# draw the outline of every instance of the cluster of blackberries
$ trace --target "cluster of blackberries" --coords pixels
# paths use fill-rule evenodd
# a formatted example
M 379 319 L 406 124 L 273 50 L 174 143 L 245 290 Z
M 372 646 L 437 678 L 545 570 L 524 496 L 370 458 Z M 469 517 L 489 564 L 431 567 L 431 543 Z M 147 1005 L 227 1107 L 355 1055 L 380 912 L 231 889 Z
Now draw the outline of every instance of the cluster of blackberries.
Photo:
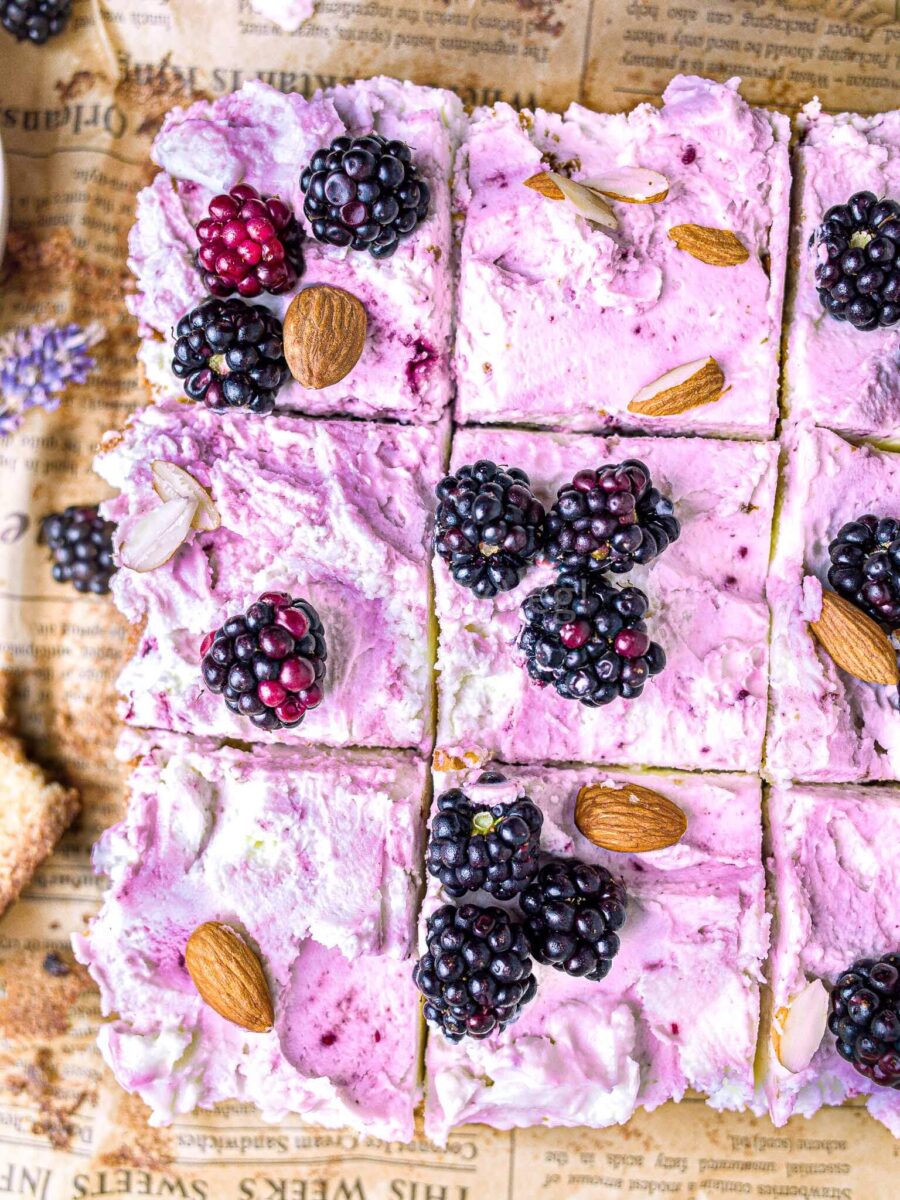
M 72 0 L 0 0 L 0 25 L 19 41 L 29 41 L 36 45 L 41 45 L 62 32 L 67 24 L 72 11 Z
M 448 563 L 453 578 L 480 598 L 487 598 L 516 587 L 542 544 L 545 514 L 543 505 L 534 497 L 527 474 L 519 469 L 500 466 L 489 460 L 481 460 L 472 465 L 463 466 L 440 482 L 436 490 L 438 502 L 435 520 L 434 544 L 436 553 Z
M 877 960 L 869 958 L 857 961 L 839 977 L 831 993 L 828 1027 L 836 1039 L 838 1054 L 853 1066 L 856 1071 L 881 1086 L 900 1090 L 900 953 L 887 953 Z
M 219 628 L 206 636 L 200 648 L 202 677 L 208 690 L 224 695 L 226 705 L 235 713 L 249 717 L 263 731 L 296 727 L 308 711 L 321 703 L 327 653 L 323 625 L 310 602 L 279 592 L 266 592 L 242 614 L 231 617 Z
M 810 240 L 817 248 L 819 260 L 815 268 L 815 280 L 821 305 L 836 319 L 845 320 L 860 330 L 870 330 L 896 324 L 900 318 L 900 203 L 891 199 L 879 199 L 871 192 L 863 191 L 853 195 L 846 204 L 828 208 L 821 224 L 814 232 Z
M 100 516 L 96 505 L 84 506 L 70 506 L 60 513 L 51 514 L 42 521 L 40 537 L 49 547 L 53 556 L 52 577 L 58 582 L 71 582 L 77 591 L 84 593 L 104 594 L 109 592 L 111 579 L 116 569 L 113 557 L 112 539 L 115 525 Z
M 386 258 L 394 253 L 400 240 L 410 235 L 427 216 L 430 199 L 429 186 L 419 175 L 409 146 L 399 140 L 389 140 L 373 132 L 361 137 L 338 136 L 326 147 L 318 149 L 300 176 L 300 186 L 305 195 L 304 211 L 317 241 L 358 251 L 367 251 L 376 258 Z
M 664 670 L 666 662 L 665 651 L 647 635 L 644 617 L 650 605 L 645 594 L 635 586 L 617 588 L 602 576 L 584 577 L 560 575 L 557 581 L 531 593 L 522 604 L 523 626 L 518 642 L 529 676 L 541 686 L 552 685 L 563 699 L 577 700 L 590 707 L 600 707 L 619 697 L 630 700 L 639 697 L 648 678 Z
M 424 1016 L 454 1042 L 465 1036 L 483 1038 L 513 1022 L 537 991 L 531 958 L 573 976 L 599 980 L 606 975 L 619 948 L 618 930 L 625 921 L 627 899 L 624 886 L 602 867 L 570 858 L 553 858 L 540 866 L 541 812 L 526 795 L 505 803 L 474 803 L 461 788 L 453 788 L 438 799 L 427 851 L 428 868 L 454 900 L 480 890 L 497 900 L 517 900 L 523 920 L 518 921 L 505 909 L 471 903 L 443 906 L 426 921 L 427 952 L 414 967 L 414 982 L 425 997 Z M 490 788 L 507 784 L 502 773 L 486 772 L 477 781 L 479 799 L 490 799 Z
M 844 525 L 829 546 L 831 566 L 828 572 L 828 581 L 837 593 L 849 600 L 874 619 L 893 629 L 900 625 L 900 520 L 866 514 Z
M 274 409 L 277 392 L 290 374 L 283 350 L 283 325 L 274 313 L 262 305 L 248 305 L 239 300 L 211 298 L 182 317 L 177 326 L 172 371 L 183 383 L 185 392 L 191 399 L 202 400 L 211 408 L 245 407 L 256 414 L 267 414 Z

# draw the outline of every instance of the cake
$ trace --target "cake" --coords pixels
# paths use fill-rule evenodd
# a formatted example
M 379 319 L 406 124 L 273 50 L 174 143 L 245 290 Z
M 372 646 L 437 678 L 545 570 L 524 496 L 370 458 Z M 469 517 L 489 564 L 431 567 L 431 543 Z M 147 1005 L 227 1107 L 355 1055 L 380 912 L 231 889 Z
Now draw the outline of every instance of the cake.
M 825 782 L 891 780 L 900 775 L 900 728 L 896 687 L 867 684 L 837 667 L 808 629 L 821 613 L 823 591 L 828 591 L 829 546 L 844 524 L 867 514 L 882 516 L 898 515 L 892 500 L 900 488 L 900 457 L 868 446 L 855 446 L 830 431 L 812 428 L 794 430 L 786 442 L 783 493 L 776 544 L 766 589 L 772 614 L 771 704 L 765 769 L 772 778 Z
M 746 105 L 735 86 L 678 75 L 665 90 L 662 109 L 644 103 L 628 114 L 596 114 L 574 103 L 563 116 L 542 111 L 518 113 L 504 102 L 474 111 L 459 156 L 455 205 L 466 214 L 461 243 L 458 326 L 455 355 L 459 422 L 520 423 L 570 430 L 624 430 L 771 438 L 777 413 L 778 360 L 789 205 L 788 118 Z M 669 193 L 658 203 L 612 203 L 619 225 L 614 238 L 595 228 L 567 204 L 549 200 L 522 182 L 549 167 L 578 180 L 612 176 L 611 191 L 622 168 L 646 167 L 665 176 Z M 642 416 L 627 407 L 639 391 L 671 370 L 711 356 L 720 364 L 728 391 L 718 400 L 664 416 Z M 730 266 L 713 265 L 678 247 L 670 232 L 686 225 L 738 236 L 747 260 Z
M 169 562 L 145 573 L 122 567 L 113 578 L 114 600 L 128 619 L 139 626 L 136 649 L 120 677 L 125 722 L 144 727 L 234 738 L 396 747 L 431 746 L 430 576 L 426 538 L 433 482 L 442 470 L 446 429 L 442 424 L 416 427 L 308 420 L 281 415 L 261 417 L 239 411 L 223 414 L 171 401 L 145 408 L 100 453 L 95 468 L 121 494 L 105 506 L 105 515 L 118 524 L 117 548 L 142 517 L 161 502 L 154 488 L 153 462 L 162 461 L 185 469 L 210 495 L 222 522 L 213 532 L 191 533 Z M 228 709 L 222 696 L 209 691 L 200 670 L 205 636 L 273 588 L 310 601 L 324 625 L 327 659 L 323 702 L 294 729 L 267 731 Z
M 790 307 L 787 344 L 785 401 L 790 420 L 817 424 L 854 436 L 896 441 L 900 435 L 900 323 L 864 332 L 827 315 L 819 301 L 814 273 L 823 253 L 814 235 L 831 206 L 844 205 L 854 194 L 867 190 L 879 198 L 900 199 L 900 111 L 868 116 L 824 113 L 817 100 L 805 107 L 799 119 L 800 139 L 793 162 L 799 186 L 799 209 L 795 219 L 794 239 L 798 263 L 796 286 Z
M 610 438 L 466 427 L 455 434 L 450 469 L 487 459 L 524 470 L 545 506 L 578 470 L 635 457 L 645 462 L 658 488 L 672 499 L 683 532 L 650 567 L 638 567 L 626 577 L 650 597 L 649 633 L 667 654 L 667 669 L 649 680 L 639 700 L 616 699 L 598 711 L 536 685 L 527 675 L 515 644 L 521 626 L 520 608 L 527 594 L 552 580 L 555 571 L 546 564 L 532 565 L 517 588 L 483 600 L 454 581 L 445 562 L 435 559 L 436 604 L 440 628 L 438 659 L 438 747 L 489 752 L 508 762 L 586 761 L 693 769 L 755 771 L 759 768 L 766 714 L 768 614 L 764 594 L 775 486 L 776 446 L 756 443 L 672 438 Z
M 810 982 L 821 980 L 829 989 L 855 961 L 895 952 L 900 946 L 900 899 L 895 854 L 900 834 L 900 788 L 873 786 L 798 785 L 773 788 L 768 805 L 772 852 L 773 947 L 768 970 L 774 1014 L 789 1006 Z M 793 1113 L 810 1116 L 822 1106 L 838 1104 L 852 1098 L 864 1099 L 869 1112 L 900 1138 L 900 1092 L 874 1084 L 838 1055 L 834 1036 L 828 1031 L 808 1067 L 793 1074 L 780 1065 L 771 1028 L 765 1040 L 765 1095 L 774 1124 L 782 1126 Z
M 381 78 L 326 89 L 309 100 L 295 93 L 285 95 L 257 80 L 213 102 L 202 101 L 169 113 L 151 151 L 162 170 L 138 196 L 137 220 L 129 238 L 129 263 L 138 285 L 129 302 L 144 339 L 141 355 L 151 381 L 164 397 L 179 389 L 171 371 L 173 327 L 204 298 L 206 289 L 196 263 L 199 241 L 195 231 L 212 197 L 242 182 L 283 200 L 301 220 L 307 234 L 302 250 L 306 266 L 297 284 L 283 295 L 259 297 L 282 317 L 293 294 L 310 284 L 326 284 L 353 293 L 367 309 L 368 333 L 360 365 L 343 380 L 316 391 L 291 380 L 279 391 L 276 402 L 281 408 L 309 413 L 394 418 L 410 422 L 432 422 L 440 416 L 450 397 L 451 276 L 450 181 L 453 153 L 463 125 L 461 103 L 452 93 Z M 314 241 L 302 212 L 301 174 L 315 152 L 336 137 L 374 130 L 409 144 L 431 193 L 429 215 L 387 260 Z
M 416 1083 L 418 1012 L 410 965 L 419 882 L 425 772 L 423 763 L 408 754 L 257 747 L 251 752 L 171 737 L 149 751 L 132 776 L 127 817 L 104 834 L 94 849 L 94 868 L 110 881 L 101 911 L 86 935 L 74 938 L 75 952 L 100 986 L 104 1015 L 114 1018 L 100 1028 L 100 1050 L 121 1085 L 149 1104 L 154 1125 L 167 1123 L 187 1112 L 233 1098 L 254 1103 L 270 1121 L 296 1111 L 318 1125 L 355 1127 L 380 1138 L 408 1140 L 412 1136 Z M 188 938 L 203 922 L 225 922 L 259 953 L 274 1007 L 274 1029 L 252 1033 L 223 1018 L 201 998 L 184 963 Z
M 704 1092 L 715 1109 L 738 1109 L 752 1101 L 761 973 L 768 943 L 761 850 L 760 785 L 756 779 L 734 775 L 689 776 L 669 773 L 607 775 L 596 768 L 502 767 L 508 781 L 505 787 L 477 785 L 477 772 L 435 775 L 435 793 L 464 784 L 473 801 L 508 804 L 525 793 L 543 811 L 543 852 L 600 864 L 625 881 L 629 912 L 620 933 L 621 947 L 605 980 L 593 981 L 536 964 L 537 994 L 512 1025 L 484 1040 L 465 1039 L 455 1044 L 431 1029 L 426 1054 L 426 1132 L 443 1145 L 453 1125 L 476 1121 L 500 1128 L 536 1125 L 601 1127 L 626 1122 L 638 1107 L 653 1109 L 668 1100 L 680 1100 L 688 1088 Z M 615 854 L 597 848 L 578 832 L 574 822 L 576 795 L 584 784 L 599 783 L 637 783 L 653 788 L 680 807 L 687 816 L 687 833 L 679 844 L 646 854 Z M 430 879 L 425 915 L 447 900 L 440 884 Z

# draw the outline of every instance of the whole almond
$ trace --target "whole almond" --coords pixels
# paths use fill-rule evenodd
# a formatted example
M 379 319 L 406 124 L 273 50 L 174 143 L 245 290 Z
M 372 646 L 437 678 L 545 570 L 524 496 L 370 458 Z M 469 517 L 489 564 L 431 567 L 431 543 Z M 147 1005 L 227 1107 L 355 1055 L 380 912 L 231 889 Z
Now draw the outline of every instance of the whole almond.
M 365 343 L 367 327 L 366 311 L 361 301 L 349 292 L 327 285 L 314 285 L 303 289 L 291 302 L 284 318 L 284 353 L 292 374 L 303 387 L 317 390 L 337 383 L 351 371 L 361 356 Z
M 578 829 L 590 841 L 601 848 L 624 853 L 643 853 L 662 849 L 677 843 L 687 830 L 686 814 L 669 799 L 648 788 L 631 783 L 624 783 L 620 786 L 588 785 L 581 788 L 576 801 L 575 822 Z
M 900 680 L 896 652 L 886 634 L 878 624 L 849 601 L 833 592 L 825 591 L 822 595 L 822 607 L 819 619 L 809 623 L 812 633 L 837 666 L 867 684 L 897 685 Z
M 730 230 L 691 224 L 681 224 L 671 228 L 668 233 L 669 238 L 674 241 L 678 249 L 685 251 L 697 259 L 709 265 L 728 267 L 739 265 L 747 261 L 749 257 L 749 253 L 740 238 Z
M 216 922 L 206 922 L 195 929 L 188 940 L 185 952 L 186 967 L 202 999 L 222 1017 L 250 1031 L 265 1032 L 273 1026 L 274 1014 L 269 988 L 258 957 L 230 926 Z
M 708 357 L 674 368 L 640 390 L 627 406 L 629 412 L 654 417 L 677 415 L 689 410 L 719 400 L 726 390 L 724 375 L 719 365 L 714 358 Z

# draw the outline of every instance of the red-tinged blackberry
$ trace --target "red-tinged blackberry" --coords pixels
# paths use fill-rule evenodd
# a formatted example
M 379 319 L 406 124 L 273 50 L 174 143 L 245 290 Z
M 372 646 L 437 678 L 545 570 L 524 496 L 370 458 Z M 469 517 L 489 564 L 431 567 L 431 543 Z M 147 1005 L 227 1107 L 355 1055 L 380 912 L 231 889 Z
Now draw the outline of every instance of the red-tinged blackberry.
M 526 795 L 510 804 L 472 803 L 462 789 L 454 788 L 443 793 L 437 800 L 438 813 L 433 818 L 427 853 L 427 866 L 430 873 L 439 879 L 445 892 L 453 898 L 460 898 L 468 892 L 482 889 L 498 900 L 511 900 L 536 876 L 543 816 L 540 810 Z M 480 786 L 506 783 L 505 777 L 497 772 L 486 772 L 477 780 Z
M 840 976 L 831 993 L 828 1027 L 837 1040 L 837 1052 L 859 1073 L 880 1086 L 900 1090 L 900 952 L 884 954 L 880 959 L 867 958 L 859 960 Z
M 376 258 L 386 258 L 393 254 L 400 240 L 410 235 L 427 216 L 430 199 L 429 187 L 419 174 L 409 146 L 399 140 L 389 140 L 373 132 L 361 137 L 338 136 L 329 145 L 316 151 L 300 178 L 300 187 L 305 194 L 304 211 L 317 241 L 358 251 L 367 250 Z
M 321 703 L 327 653 L 323 626 L 316 611 L 308 601 L 278 592 L 266 592 L 242 614 L 231 617 L 218 629 L 207 635 L 200 648 L 203 681 L 209 690 L 224 695 L 226 705 L 234 712 L 246 716 L 262 730 L 296 727 L 308 711 Z
M 0 25 L 19 41 L 28 41 L 40 46 L 64 30 L 70 17 L 72 8 L 72 0 L 0 0 Z
M 557 500 L 546 517 L 545 554 L 569 574 L 626 573 L 636 564 L 646 564 L 665 550 L 681 533 L 671 500 L 652 485 L 649 469 L 640 460 L 630 459 L 620 463 L 579 471 L 572 481 L 559 489 Z
M 519 905 L 525 917 L 525 931 L 528 944 L 535 959 L 573 976 L 582 976 L 595 981 L 603 979 L 609 971 L 620 944 L 617 932 L 626 920 L 627 897 L 624 885 L 601 866 L 584 863 L 573 858 L 554 859 L 541 868 L 537 880 L 526 889 L 519 898 Z
M 263 196 L 249 184 L 239 184 L 226 194 L 216 195 L 209 203 L 208 216 L 198 223 L 196 231 L 200 244 L 197 257 L 206 288 L 214 296 L 229 296 L 236 291 L 245 298 L 253 298 L 264 292 L 280 294 L 290 289 L 302 273 L 304 265 L 302 247 L 304 235 L 290 208 L 278 198 Z
M 441 481 L 436 490 L 438 503 L 435 520 L 434 545 L 436 553 L 448 563 L 453 578 L 480 598 L 491 598 L 499 592 L 514 589 L 542 543 L 545 511 L 533 494 L 527 474 L 521 470 L 481 460 L 472 465 L 465 465 Z
M 619 697 L 630 700 L 639 697 L 648 678 L 664 670 L 666 658 L 662 647 L 649 639 L 643 618 L 650 604 L 645 594 L 635 587 L 617 588 L 601 576 L 579 577 L 561 574 L 556 582 L 531 592 L 522 605 L 524 624 L 518 640 L 527 671 L 540 686 L 552 685 L 563 698 L 577 700 L 590 707 L 600 707 Z
M 828 548 L 832 564 L 828 572 L 828 581 L 837 592 L 876 620 L 895 628 L 900 622 L 900 520 L 867 514 L 843 526 Z
M 42 522 L 40 537 L 51 549 L 54 560 L 52 575 L 57 582 L 71 582 L 77 591 L 84 593 L 105 594 L 110 591 L 110 580 L 116 569 L 113 557 L 112 539 L 115 525 L 99 516 L 97 505 L 84 506 L 70 506 L 62 512 L 48 515 Z
M 848 321 L 862 331 L 895 324 L 900 318 L 900 203 L 891 199 L 878 199 L 871 191 L 855 193 L 846 204 L 834 206 L 826 211 L 822 223 L 811 236 L 809 245 L 817 247 L 818 262 L 815 268 L 815 280 L 821 305 L 835 318 Z
M 451 905 L 442 906 L 428 919 L 426 930 L 427 953 L 418 960 L 413 972 L 414 983 L 425 998 L 424 1013 L 426 1020 L 437 1026 L 450 1041 L 457 1042 L 466 1036 L 481 1039 L 517 1020 L 523 1006 L 534 998 L 537 986 L 522 925 L 511 918 L 504 909 L 467 904 L 457 908 Z
M 267 414 L 274 409 L 277 392 L 291 375 L 283 352 L 283 326 L 276 314 L 262 305 L 249 305 L 235 299 L 209 299 L 182 317 L 177 326 L 172 369 L 176 377 L 183 380 L 184 391 L 191 399 L 202 400 L 211 408 L 245 407 L 257 414 Z

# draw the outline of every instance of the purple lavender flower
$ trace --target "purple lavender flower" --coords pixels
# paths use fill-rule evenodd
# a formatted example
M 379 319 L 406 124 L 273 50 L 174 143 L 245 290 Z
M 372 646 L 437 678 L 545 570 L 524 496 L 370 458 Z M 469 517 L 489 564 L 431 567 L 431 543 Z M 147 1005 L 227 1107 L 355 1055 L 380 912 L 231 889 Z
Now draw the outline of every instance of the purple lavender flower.
M 103 337 L 103 329 L 96 323 L 83 327 L 75 323 L 63 325 L 41 323 L 14 330 L 0 337 L 0 437 L 7 436 L 19 427 L 26 412 L 36 406 L 52 412 L 59 406 L 61 396 L 69 383 L 84 383 L 96 362 L 86 351 Z

